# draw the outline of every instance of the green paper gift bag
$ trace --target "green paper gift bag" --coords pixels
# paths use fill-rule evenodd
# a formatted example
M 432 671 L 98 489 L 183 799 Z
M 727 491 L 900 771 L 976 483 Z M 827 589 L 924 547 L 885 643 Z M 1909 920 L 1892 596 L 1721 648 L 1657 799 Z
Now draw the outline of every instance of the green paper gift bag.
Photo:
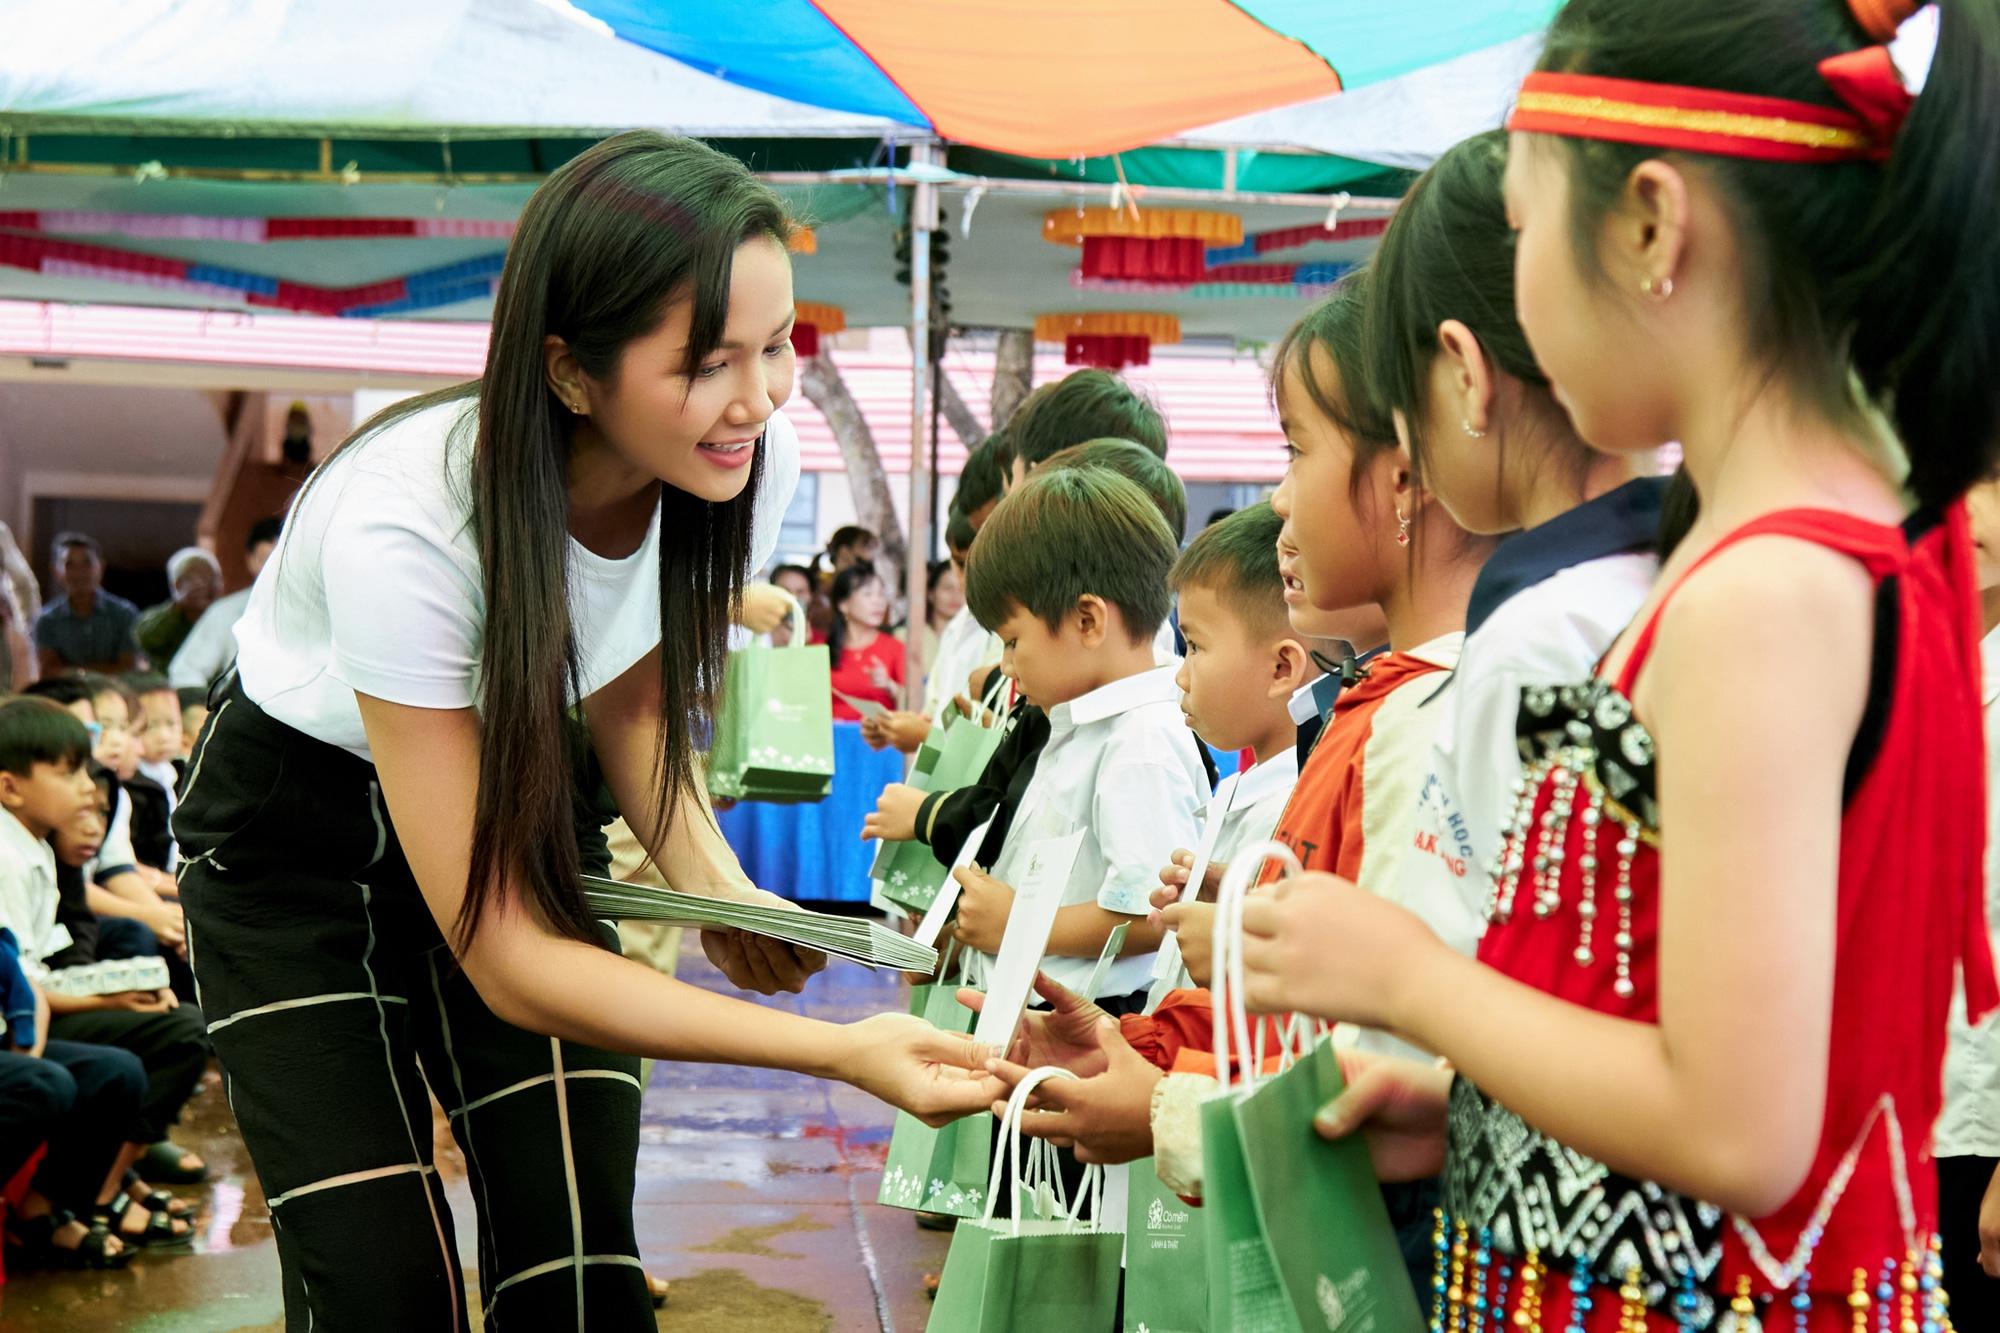
M 1292 1308 L 1312 1333 L 1403 1333 L 1424 1325 L 1365 1144 L 1357 1136 L 1330 1143 L 1313 1130 L 1313 1115 L 1345 1087 L 1330 1038 L 1275 1078 L 1263 1082 L 1231 1107 L 1257 1218 Z
M 1292 1062 L 1272 1079 L 1263 1077 L 1265 1025 L 1259 1023 L 1255 1045 L 1243 1002 L 1242 909 L 1249 882 L 1264 856 L 1240 856 L 1218 895 L 1213 945 L 1216 978 L 1215 1056 L 1224 1089 L 1202 1106 L 1204 1201 L 1209 1227 L 1212 1327 L 1259 1333 L 1411 1333 L 1424 1327 L 1363 1142 L 1327 1143 L 1313 1129 L 1314 1114 L 1342 1088 L 1336 1053 L 1314 1024 L 1296 1017 L 1281 1030 L 1279 1063 Z M 1242 1068 L 1239 1080 L 1230 1083 L 1229 1044 L 1233 1034 Z M 1298 862 L 1273 844 L 1268 850 L 1296 872 Z
M 710 759 L 710 794 L 729 798 L 782 802 L 807 802 L 822 799 L 830 788 L 833 766 L 830 666 L 826 646 L 804 644 L 804 611 L 794 606 L 792 646 L 778 648 L 757 644 L 737 650 L 728 659 Z
M 1102 1168 L 1090 1167 L 1073 1208 L 1042 1180 L 1022 1178 L 1019 1117 L 1033 1088 L 1048 1077 L 1075 1077 L 1064 1070 L 1048 1067 L 1031 1072 L 1014 1090 L 1002 1123 L 1002 1136 L 1009 1146 L 1006 1160 L 996 1160 L 988 1180 L 988 1205 L 982 1218 L 961 1223 L 954 1233 L 928 1327 L 938 1333 L 1051 1333 L 1055 1330 L 1102 1330 L 1113 1325 L 1120 1280 L 1121 1233 L 1100 1228 L 1097 1212 L 1101 1204 Z M 1010 1168 L 1009 1190 L 1025 1187 L 1040 1198 L 1056 1198 L 1055 1216 L 1044 1219 L 993 1219 L 991 1199 L 1002 1189 L 1003 1167 Z M 1052 1156 L 1031 1155 L 1036 1171 L 1049 1170 Z
M 998 747 L 1004 731 L 1004 720 L 996 712 L 1005 677 L 1001 677 L 982 705 L 979 719 L 955 714 L 943 728 L 934 730 L 918 752 L 907 783 L 927 792 L 949 791 L 975 783 Z M 881 885 L 882 897 L 918 915 L 928 910 L 951 872 L 940 858 L 940 850 L 919 841 L 884 842 L 871 873 Z M 955 849 L 942 849 L 942 855 L 948 857 Z M 992 717 L 992 725 L 986 725 L 982 719 Z
M 1151 1157 L 1131 1163 L 1127 1218 L 1126 1274 L 1123 1333 L 1205 1333 L 1208 1328 L 1208 1274 L 1203 1216 L 1158 1179 Z
M 909 1113 L 897 1113 L 877 1200 L 884 1205 L 966 1218 L 979 1216 L 985 1208 L 992 1139 L 989 1117 L 980 1112 L 935 1129 Z M 971 1032 L 977 1015 L 956 1000 L 956 982 L 942 982 L 913 989 L 911 1011 L 944 1032 Z M 937 975 L 949 976 L 953 958 L 948 944 Z

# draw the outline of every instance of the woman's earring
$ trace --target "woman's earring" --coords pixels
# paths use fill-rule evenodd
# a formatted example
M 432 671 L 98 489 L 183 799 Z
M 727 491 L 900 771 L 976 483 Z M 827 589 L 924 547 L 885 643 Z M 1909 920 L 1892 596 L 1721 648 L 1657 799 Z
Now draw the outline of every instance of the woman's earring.
M 1669 299 L 1673 293 L 1674 287 L 1673 279 L 1669 275 L 1656 281 L 1649 276 L 1642 279 L 1641 290 L 1643 294 L 1655 296 L 1662 301 Z
M 1410 533 L 1411 521 L 1400 506 L 1396 510 L 1398 529 L 1396 536 L 1396 541 L 1399 547 L 1407 547 L 1412 539 Z
M 1462 419 L 1462 428 L 1465 435 L 1472 438 L 1484 438 L 1486 431 L 1474 428 L 1467 417 L 1466 419 Z

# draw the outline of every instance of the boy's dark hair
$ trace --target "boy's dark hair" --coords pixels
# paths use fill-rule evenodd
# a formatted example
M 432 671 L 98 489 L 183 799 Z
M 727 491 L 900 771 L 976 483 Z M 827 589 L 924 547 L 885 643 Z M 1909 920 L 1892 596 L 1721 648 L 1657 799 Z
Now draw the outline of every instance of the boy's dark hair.
M 1044 470 L 1077 467 L 1106 467 L 1123 475 L 1140 487 L 1160 510 L 1178 544 L 1185 534 L 1187 519 L 1186 490 L 1180 479 L 1158 455 L 1131 440 L 1106 438 L 1088 441 L 1059 451 L 1042 462 Z
M 1154 502 L 1133 482 L 1106 467 L 1078 467 L 1039 472 L 1001 503 L 979 534 L 967 565 L 967 598 L 976 619 L 991 630 L 1023 608 L 1056 631 L 1083 595 L 1095 595 L 1118 609 L 1134 642 L 1152 638 L 1167 617 L 1170 601 L 1167 579 L 1178 545 Z
M 1365 324 L 1370 279 L 1365 268 L 1348 275 L 1288 331 L 1278 347 L 1271 374 L 1273 392 L 1283 425 L 1305 412 L 1317 412 L 1347 436 L 1353 448 L 1350 490 L 1357 491 L 1368 464 L 1381 454 L 1398 446 L 1392 416 L 1374 390 L 1369 376 Z M 1310 401 L 1303 403 L 1286 401 L 1285 376 L 1295 368 Z M 1317 364 L 1312 352 L 1319 351 L 1327 364 Z
M 174 691 L 175 687 L 170 684 L 165 677 L 154 673 L 135 672 L 126 674 L 122 679 L 122 683 L 132 694 L 142 697 L 149 694 Z
M 1166 424 L 1157 408 L 1122 379 L 1103 370 L 1085 369 L 1033 391 L 1022 403 L 1006 429 L 1009 453 L 1031 468 L 1071 445 L 1102 438 L 1131 439 L 1162 459 L 1167 453 Z
M 952 504 L 955 510 L 968 515 L 1000 499 L 1004 490 L 1004 473 L 1007 465 L 1001 461 L 1001 434 L 996 432 L 969 452 Z
M 1196 586 L 1215 592 L 1245 623 L 1260 631 L 1268 624 L 1288 624 L 1276 544 L 1283 524 L 1269 502 L 1260 502 L 1223 517 L 1200 532 L 1176 561 L 1169 575 L 1170 588 L 1177 593 Z
M 251 525 L 246 536 L 244 550 L 248 552 L 260 544 L 268 542 L 275 544 L 282 533 L 282 516 L 269 516 L 258 520 Z
M 92 740 L 87 726 L 61 705 L 47 698 L 23 696 L 0 701 L 0 770 L 25 778 L 36 764 L 49 764 L 70 772 L 89 761 Z
M 1404 415 L 1413 476 L 1421 486 L 1432 424 L 1428 416 L 1431 368 L 1440 350 L 1437 327 L 1448 318 L 1465 324 L 1495 369 L 1524 385 L 1562 428 L 1525 434 L 1544 440 L 1545 455 L 1536 466 L 1565 467 L 1579 487 L 1591 462 L 1591 451 L 1569 428 L 1516 315 L 1514 235 L 1507 218 L 1502 188 L 1508 149 L 1508 132 L 1496 129 L 1467 138 L 1446 152 L 1412 184 L 1371 262 L 1365 339 L 1369 380 L 1381 404 Z
M 87 550 L 92 556 L 101 560 L 101 548 L 96 539 L 82 532 L 71 530 L 58 533 L 52 545 L 52 552 L 59 561 L 70 548 L 81 548 Z
M 1848 384 L 1852 370 L 1870 397 L 1886 405 L 1910 460 L 1909 486 L 1924 505 L 1942 505 L 1992 470 L 2000 442 L 2000 233 L 1991 223 L 1992 201 L 2000 195 L 2000 6 L 1960 1 L 1938 5 L 1939 31 L 1929 75 L 1886 160 L 1798 164 L 1709 155 L 1695 157 L 1726 202 L 1742 261 L 1738 281 L 1752 348 L 1810 404 L 1858 433 L 1874 434 Z M 1653 0 L 1570 0 L 1553 19 L 1540 61 L 1541 69 L 1778 97 L 1845 111 L 1819 63 L 1875 43 L 1843 0 L 1744 0 L 1700 6 L 1665 5 Z M 1585 271 L 1596 269 L 1600 228 L 1635 166 L 1668 150 L 1580 139 L 1566 139 L 1573 245 Z
M 946 530 L 946 540 L 948 547 L 955 551 L 963 552 L 969 550 L 977 533 L 967 516 L 955 508 L 950 513 Z
M 74 673 L 43 678 L 24 687 L 21 693 L 26 696 L 42 698 L 64 707 L 77 702 L 92 702 L 98 692 L 92 676 Z

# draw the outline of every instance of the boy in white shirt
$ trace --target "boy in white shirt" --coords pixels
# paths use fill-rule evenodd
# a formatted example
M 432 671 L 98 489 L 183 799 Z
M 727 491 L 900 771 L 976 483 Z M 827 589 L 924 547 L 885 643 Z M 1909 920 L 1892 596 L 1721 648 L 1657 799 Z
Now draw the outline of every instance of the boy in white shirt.
M 1193 842 L 1210 789 L 1199 746 L 1184 723 L 1174 667 L 1156 667 L 1153 641 L 1170 608 L 1169 576 L 1178 544 L 1156 504 L 1135 483 L 1104 467 L 1047 470 L 1021 485 L 998 507 L 980 535 L 968 570 L 968 599 L 981 623 L 995 626 L 1003 647 L 1002 665 L 1023 697 L 1047 711 L 1051 733 L 990 873 L 964 868 L 955 936 L 967 950 L 968 983 L 981 984 L 1008 928 L 1015 880 L 1042 841 L 1083 832 L 1048 942 L 1043 970 L 1060 983 L 1081 989 L 1115 927 L 1129 926 L 1120 958 L 1111 964 L 1095 996 L 1116 1012 L 1141 1006 L 1161 932 L 1145 920 L 1157 865 L 1168 849 Z
M 1208 858 L 1211 869 L 1223 867 L 1271 838 L 1298 779 L 1297 725 L 1290 710 L 1293 697 L 1322 673 L 1307 642 L 1288 620 L 1277 547 L 1282 522 L 1265 501 L 1226 516 L 1200 533 L 1175 563 L 1169 582 L 1177 596 L 1186 657 L 1175 680 L 1184 693 L 1182 708 L 1191 729 L 1215 750 L 1253 752 L 1257 762 L 1219 787 L 1209 809 L 1220 809 L 1221 827 Z M 1188 845 L 1176 849 L 1172 864 L 1159 872 L 1161 880 L 1177 890 L 1186 884 L 1195 857 Z M 1184 943 L 1205 961 L 1208 940 L 1189 938 Z

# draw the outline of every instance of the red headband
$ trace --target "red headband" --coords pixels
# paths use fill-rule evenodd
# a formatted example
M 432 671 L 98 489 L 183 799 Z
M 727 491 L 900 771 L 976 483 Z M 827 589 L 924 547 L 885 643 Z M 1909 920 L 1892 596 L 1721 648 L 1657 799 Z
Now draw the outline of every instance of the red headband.
M 1913 102 L 1885 46 L 1875 45 L 1821 61 L 1818 70 L 1849 109 L 1839 110 L 1781 98 L 1597 76 L 1544 72 L 1528 75 L 1507 124 L 1509 130 L 1613 141 L 1710 154 L 1782 162 L 1811 163 L 1884 159 Z

